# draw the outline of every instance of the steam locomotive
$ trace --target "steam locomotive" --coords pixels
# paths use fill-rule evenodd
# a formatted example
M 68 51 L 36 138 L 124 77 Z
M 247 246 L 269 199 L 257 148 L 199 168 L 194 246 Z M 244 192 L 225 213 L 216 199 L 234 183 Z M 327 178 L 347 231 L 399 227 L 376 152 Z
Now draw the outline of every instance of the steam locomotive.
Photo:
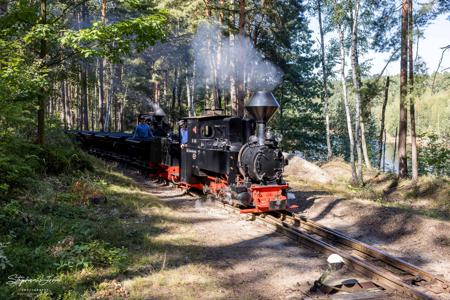
M 84 131 L 77 131 L 76 135 L 86 149 L 94 154 L 118 160 L 147 169 L 151 177 L 170 182 L 184 189 L 196 189 L 213 195 L 223 200 L 242 206 L 241 213 L 256 213 L 297 208 L 294 194 L 288 192 L 288 186 L 282 177 L 283 167 L 287 163 L 279 147 L 282 138 L 266 129 L 266 125 L 280 105 L 270 92 L 256 92 L 246 108 L 252 118 L 244 118 L 220 115 L 182 118 L 187 124 L 188 136 L 187 144 L 181 147 L 179 137 L 169 133 L 163 122 L 164 112 L 159 108 L 150 115 L 142 115 L 154 124 L 155 137 L 148 139 L 134 139 L 131 134 Z

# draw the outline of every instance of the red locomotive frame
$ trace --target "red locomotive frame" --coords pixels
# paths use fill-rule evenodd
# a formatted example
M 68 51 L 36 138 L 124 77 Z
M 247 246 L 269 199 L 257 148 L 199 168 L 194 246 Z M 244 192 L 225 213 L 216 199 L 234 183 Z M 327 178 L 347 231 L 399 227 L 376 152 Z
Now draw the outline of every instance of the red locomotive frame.
M 241 209 L 241 214 L 252 213 L 261 213 L 278 210 L 298 208 L 298 206 L 294 204 L 288 206 L 287 202 L 287 198 L 282 192 L 290 187 L 286 184 L 282 185 L 262 185 L 252 184 L 249 189 L 251 193 L 254 208 Z M 173 183 L 179 187 L 187 190 L 194 189 L 209 193 L 216 196 L 222 196 L 229 187 L 227 180 L 217 177 L 208 176 L 206 183 L 200 183 L 190 184 L 180 181 L 180 166 L 157 165 L 150 165 L 151 170 L 152 169 L 156 171 L 149 176 Z

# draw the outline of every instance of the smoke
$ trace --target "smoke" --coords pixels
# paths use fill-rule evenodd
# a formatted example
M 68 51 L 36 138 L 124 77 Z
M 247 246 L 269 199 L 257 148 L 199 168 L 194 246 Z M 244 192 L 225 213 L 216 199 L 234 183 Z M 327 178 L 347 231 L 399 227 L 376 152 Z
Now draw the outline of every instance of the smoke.
M 150 105 L 151 106 L 153 111 L 155 115 L 159 116 L 163 116 L 162 117 L 166 115 L 164 111 L 160 106 L 159 104 L 153 101 L 149 101 Z
M 234 79 L 235 85 L 244 83 L 246 89 L 253 91 L 260 91 L 258 90 L 270 91 L 280 84 L 283 75 L 281 71 L 270 62 L 263 57 L 254 47 L 251 41 L 247 38 L 239 35 L 232 38 L 224 37 L 218 25 L 204 22 L 200 25 L 194 38 L 192 44 L 193 53 L 195 57 L 197 84 L 204 87 L 216 87 L 224 90 L 230 88 L 230 81 Z

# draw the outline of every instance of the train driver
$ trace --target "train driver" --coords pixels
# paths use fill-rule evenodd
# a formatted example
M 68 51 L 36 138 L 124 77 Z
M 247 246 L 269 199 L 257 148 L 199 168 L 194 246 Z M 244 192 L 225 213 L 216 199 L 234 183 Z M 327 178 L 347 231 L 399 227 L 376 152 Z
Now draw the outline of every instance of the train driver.
M 180 136 L 181 142 L 180 140 L 181 147 L 182 149 L 186 147 L 188 142 L 188 134 L 187 125 L 185 121 L 183 120 L 182 119 L 179 123 L 180 131 Z
M 143 139 L 148 138 L 153 138 L 153 134 L 151 129 L 149 125 L 146 122 L 145 118 L 141 117 L 139 119 L 139 123 L 135 128 L 133 136 L 133 138 Z

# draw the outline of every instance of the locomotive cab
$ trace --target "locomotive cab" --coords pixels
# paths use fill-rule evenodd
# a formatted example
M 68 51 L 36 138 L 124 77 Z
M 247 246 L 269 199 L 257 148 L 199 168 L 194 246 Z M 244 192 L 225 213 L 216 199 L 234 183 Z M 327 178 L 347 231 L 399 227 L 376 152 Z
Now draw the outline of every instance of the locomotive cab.
M 188 137 L 187 147 L 181 150 L 181 167 L 182 171 L 181 180 L 191 185 L 205 184 L 211 177 L 216 181 L 224 181 L 228 184 L 232 184 L 236 181 L 239 170 L 237 163 L 239 151 L 242 146 L 242 141 L 247 140 L 251 132 L 251 127 L 254 126 L 254 121 L 240 118 L 222 115 L 220 116 L 207 116 L 184 118 L 187 123 Z

